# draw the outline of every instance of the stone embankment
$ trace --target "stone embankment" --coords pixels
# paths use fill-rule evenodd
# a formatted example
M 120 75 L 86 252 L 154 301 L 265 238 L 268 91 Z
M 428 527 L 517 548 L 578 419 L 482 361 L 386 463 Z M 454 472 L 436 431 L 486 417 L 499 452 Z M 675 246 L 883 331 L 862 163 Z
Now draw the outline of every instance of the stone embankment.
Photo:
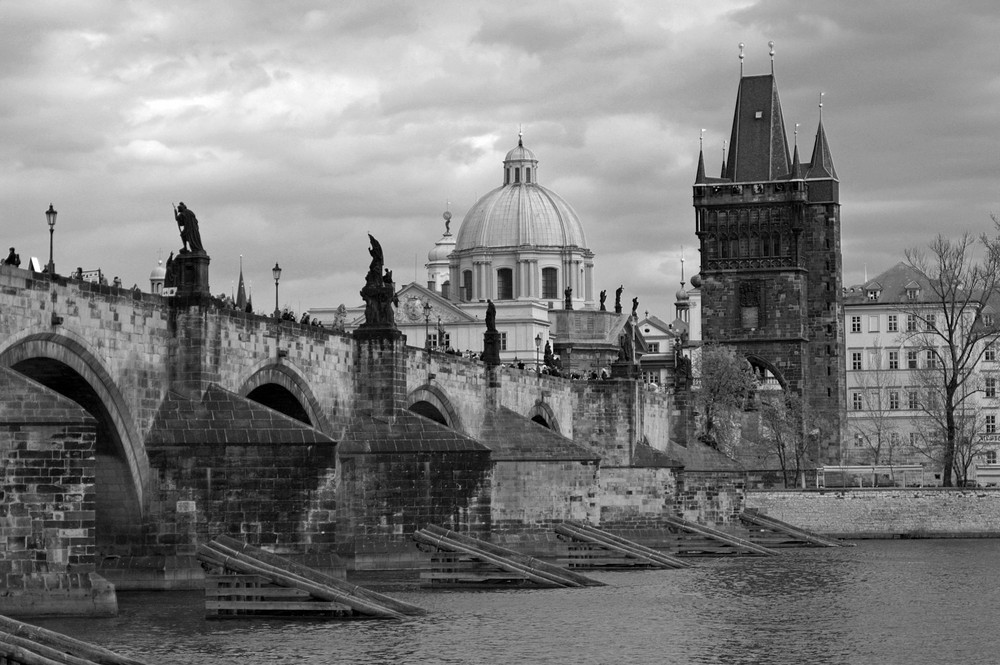
M 936 538 L 959 537 L 1000 537 L 1000 489 L 897 488 L 893 489 L 858 489 L 802 491 L 749 491 L 746 495 L 746 506 L 803 529 L 844 538 Z

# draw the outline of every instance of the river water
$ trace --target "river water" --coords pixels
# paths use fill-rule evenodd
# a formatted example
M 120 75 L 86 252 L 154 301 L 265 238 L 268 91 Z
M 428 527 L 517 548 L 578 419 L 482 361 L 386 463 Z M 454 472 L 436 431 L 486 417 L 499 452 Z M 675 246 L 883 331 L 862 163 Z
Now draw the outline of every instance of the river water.
M 305 622 L 263 620 L 205 621 L 201 592 L 119 593 L 120 616 L 112 619 L 70 619 L 37 621 L 43 625 L 152 663 L 218 665 L 361 663 L 424 663 L 717 664 L 916 664 L 1000 662 L 1000 540 L 861 541 L 853 548 L 783 550 L 780 556 L 765 558 L 692 559 L 695 568 L 680 570 L 589 573 L 609 586 L 567 590 L 423 591 L 402 583 L 372 587 L 429 609 L 429 616 L 399 621 Z

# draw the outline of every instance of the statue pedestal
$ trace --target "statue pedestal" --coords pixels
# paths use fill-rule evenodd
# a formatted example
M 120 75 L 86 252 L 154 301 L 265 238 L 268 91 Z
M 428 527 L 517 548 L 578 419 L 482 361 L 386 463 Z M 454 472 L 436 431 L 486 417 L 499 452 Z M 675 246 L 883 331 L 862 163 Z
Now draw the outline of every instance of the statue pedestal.
M 173 260 L 174 281 L 173 285 L 177 290 L 175 295 L 179 297 L 202 296 L 210 296 L 209 277 L 209 268 L 210 258 L 205 252 L 188 252 L 179 254 Z
M 612 378 L 631 379 L 637 378 L 639 374 L 639 369 L 637 365 L 631 361 L 616 361 L 611 364 L 611 372 Z
M 500 357 L 499 355 L 501 334 L 497 331 L 486 331 L 484 334 L 484 349 L 482 358 L 485 364 L 495 366 L 500 364 Z

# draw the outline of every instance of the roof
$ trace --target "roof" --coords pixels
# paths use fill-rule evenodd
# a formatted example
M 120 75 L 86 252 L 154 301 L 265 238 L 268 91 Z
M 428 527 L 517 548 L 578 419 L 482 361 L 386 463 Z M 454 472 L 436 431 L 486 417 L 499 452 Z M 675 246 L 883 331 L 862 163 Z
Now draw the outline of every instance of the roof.
M 922 273 L 906 263 L 899 262 L 887 270 L 874 277 L 864 284 L 851 287 L 845 295 L 844 305 L 889 304 L 898 304 L 918 302 L 929 303 L 933 298 L 928 278 Z M 909 298 L 906 291 L 919 290 L 915 298 Z M 878 297 L 873 299 L 868 296 L 871 291 L 878 292 Z
M 384 454 L 422 452 L 426 453 L 443 452 L 466 452 L 487 454 L 491 451 L 487 446 L 446 426 L 407 410 L 399 409 L 394 411 L 391 419 L 362 415 L 353 418 L 344 433 L 339 450 L 340 455 Z
M 533 168 L 534 174 L 531 178 L 519 178 L 517 182 L 505 178 L 508 167 L 534 167 L 538 163 L 533 154 L 519 142 L 519 146 L 509 152 L 504 162 L 505 184 L 484 195 L 467 213 L 458 232 L 455 243 L 455 252 L 491 248 L 529 246 L 561 248 L 573 246 L 587 248 L 586 236 L 578 215 L 566 201 L 550 190 L 537 183 L 537 168 Z
M 601 456 L 587 448 L 503 406 L 488 410 L 484 419 L 480 440 L 492 450 L 492 459 L 508 461 L 578 461 L 599 460 Z
M 334 440 L 311 426 L 261 404 L 212 384 L 205 391 L 200 400 L 193 400 L 169 391 L 160 406 L 147 439 L 147 445 L 291 445 L 336 444 Z
M 767 75 L 741 77 L 734 116 L 725 176 L 734 182 L 765 181 L 786 178 L 790 172 L 790 161 L 779 97 L 774 75 Z
M 835 169 L 831 152 L 828 144 L 822 119 L 820 119 L 810 165 L 806 175 L 806 179 L 821 178 L 831 178 L 839 180 Z

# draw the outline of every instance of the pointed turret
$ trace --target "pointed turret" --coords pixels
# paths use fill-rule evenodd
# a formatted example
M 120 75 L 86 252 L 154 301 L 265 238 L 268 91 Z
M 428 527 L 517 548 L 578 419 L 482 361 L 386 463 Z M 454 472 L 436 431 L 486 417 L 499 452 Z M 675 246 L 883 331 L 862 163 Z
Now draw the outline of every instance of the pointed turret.
M 831 178 L 839 181 L 835 168 L 831 152 L 827 140 L 821 116 L 819 123 L 812 155 L 810 166 L 806 176 L 808 178 Z
M 240 269 L 238 286 L 236 298 L 236 306 L 241 311 L 245 311 L 247 304 L 247 298 L 242 267 L 242 255 L 240 261 Z
M 699 149 L 699 159 L 697 169 L 695 184 L 703 184 L 706 182 L 705 167 L 704 159 L 703 150 Z
M 801 164 L 799 156 L 798 148 L 796 143 L 794 150 L 790 179 L 795 180 L 799 180 L 804 179 L 805 175 L 804 170 Z
M 771 181 L 786 178 L 789 173 L 789 155 L 780 102 L 774 75 L 760 75 L 741 78 L 731 135 L 728 162 L 725 177 L 734 182 Z

